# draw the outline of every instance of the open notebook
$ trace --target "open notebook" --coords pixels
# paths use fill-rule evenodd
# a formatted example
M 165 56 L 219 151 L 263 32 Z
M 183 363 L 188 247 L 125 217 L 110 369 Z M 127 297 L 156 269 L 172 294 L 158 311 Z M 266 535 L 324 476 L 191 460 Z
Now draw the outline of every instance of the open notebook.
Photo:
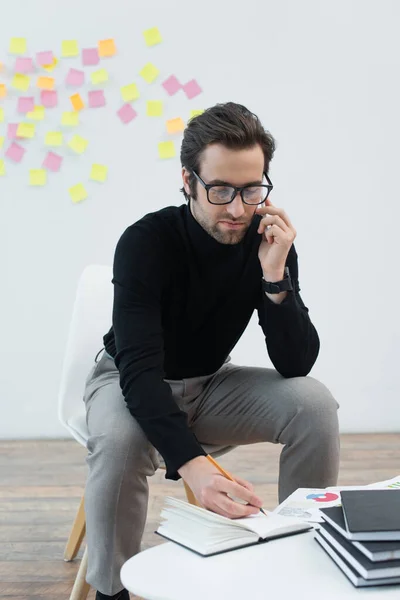
M 180 500 L 167 496 L 161 515 L 163 521 L 158 528 L 156 533 L 189 549 L 203 556 L 209 556 L 239 548 L 265 542 L 269 540 L 309 530 L 311 525 L 294 518 L 283 517 L 269 513 L 265 516 L 261 513 L 241 519 L 230 519 Z

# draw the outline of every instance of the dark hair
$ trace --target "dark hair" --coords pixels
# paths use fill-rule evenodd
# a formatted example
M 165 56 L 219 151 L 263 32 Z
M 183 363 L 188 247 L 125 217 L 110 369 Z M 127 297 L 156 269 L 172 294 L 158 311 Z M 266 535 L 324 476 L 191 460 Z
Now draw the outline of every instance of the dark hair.
M 257 144 L 261 146 L 264 156 L 264 172 L 269 173 L 269 164 L 273 157 L 276 145 L 273 137 L 262 125 L 258 117 L 242 105 L 232 102 L 218 104 L 207 109 L 201 114 L 191 119 L 185 129 L 180 153 L 181 163 L 190 173 L 189 184 L 192 199 L 196 199 L 196 180 L 192 171 L 200 172 L 200 161 L 202 153 L 209 144 L 219 143 L 230 149 L 241 149 L 250 148 Z M 189 197 L 182 186 L 181 190 L 188 201 Z

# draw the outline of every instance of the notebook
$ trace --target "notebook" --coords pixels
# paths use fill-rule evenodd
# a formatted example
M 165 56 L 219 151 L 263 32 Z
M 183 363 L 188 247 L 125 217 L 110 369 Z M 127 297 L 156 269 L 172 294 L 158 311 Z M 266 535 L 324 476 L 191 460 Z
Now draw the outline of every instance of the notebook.
M 341 498 L 346 528 L 351 536 L 349 539 L 360 541 L 382 541 L 393 540 L 400 541 L 400 494 L 398 490 L 364 490 L 342 491 Z
M 393 584 L 400 584 L 400 577 L 375 579 L 365 579 L 341 556 L 338 553 L 332 545 L 317 531 L 315 531 L 315 539 L 318 543 L 334 561 L 353 584 L 356 587 L 361 587 L 378 586 Z
M 310 530 L 311 524 L 294 519 L 273 515 L 267 512 L 267 516 L 261 513 L 240 519 L 229 519 L 205 509 L 171 497 L 167 497 L 161 514 L 162 522 L 158 528 L 156 533 L 189 549 L 203 556 L 211 556 L 228 551 L 266 542 L 273 539 Z

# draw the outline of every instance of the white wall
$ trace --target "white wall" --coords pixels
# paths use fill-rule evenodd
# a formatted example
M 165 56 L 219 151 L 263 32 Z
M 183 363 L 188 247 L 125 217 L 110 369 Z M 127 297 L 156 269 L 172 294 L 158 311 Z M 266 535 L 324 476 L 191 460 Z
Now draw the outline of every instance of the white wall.
M 43 133 L 57 125 L 62 108 L 68 110 L 68 91 L 63 89 L 61 106 L 40 125 L 37 139 L 25 144 L 30 148 L 21 166 L 8 166 L 8 176 L 0 180 L 1 333 L 0 382 L 0 437 L 66 436 L 56 416 L 57 391 L 77 278 L 87 263 L 111 264 L 116 242 L 125 227 L 146 213 L 171 204 L 181 205 L 179 159 L 162 162 L 156 158 L 156 143 L 165 138 L 162 120 L 143 117 L 123 127 L 114 114 L 120 104 L 118 86 L 138 80 L 138 70 L 151 59 L 161 70 L 161 81 L 173 72 L 183 81 L 196 77 L 205 93 L 189 102 L 182 93 L 169 99 L 157 83 L 140 85 L 143 95 L 136 108 L 143 114 L 145 99 L 165 98 L 168 116 L 188 118 L 190 109 L 230 100 L 241 102 L 257 113 L 279 143 L 270 173 L 275 186 L 272 201 L 286 209 L 299 232 L 297 243 L 303 297 L 320 332 L 323 347 L 313 373 L 331 388 L 341 405 L 341 431 L 400 431 L 398 367 L 400 332 L 398 312 L 399 127 L 400 6 L 395 1 L 341 0 L 332 3 L 309 0 L 225 2 L 89 0 L 58 3 L 47 0 L 20 0 L 6 5 L 0 21 L 0 59 L 12 64 L 6 53 L 10 36 L 27 36 L 30 51 L 58 49 L 62 39 L 78 38 L 82 48 L 95 45 L 98 39 L 115 37 L 119 55 L 107 62 L 112 79 L 107 88 L 108 109 L 85 112 L 78 131 L 91 141 L 86 156 L 76 158 L 63 149 L 64 165 L 43 190 L 26 186 L 27 168 L 39 166 L 44 155 Z M 267 364 L 261 331 L 254 320 L 232 355 L 235 362 L 260 365 Z M 106 163 L 111 170 L 106 185 L 88 184 L 90 196 L 81 206 L 70 203 L 67 187 L 84 179 L 91 162 Z M 148 50 L 142 41 L 141 30 L 157 25 L 164 36 L 164 44 Z M 64 63 L 59 70 L 60 85 L 67 68 Z M 80 60 L 72 59 L 65 64 L 79 68 Z M 0 135 L 4 135 L 5 123 L 0 124 Z

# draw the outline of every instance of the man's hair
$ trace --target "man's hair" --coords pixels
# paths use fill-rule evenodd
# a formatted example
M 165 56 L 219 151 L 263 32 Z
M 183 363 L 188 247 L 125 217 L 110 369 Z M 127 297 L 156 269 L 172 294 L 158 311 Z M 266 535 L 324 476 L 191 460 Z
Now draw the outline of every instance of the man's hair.
M 242 105 L 232 102 L 218 104 L 207 109 L 201 114 L 191 119 L 185 129 L 180 153 L 181 163 L 190 173 L 189 182 L 191 198 L 196 199 L 196 179 L 192 171 L 199 173 L 201 155 L 208 145 L 215 143 L 219 143 L 230 149 L 235 149 L 239 150 L 253 147 L 254 145 L 259 144 L 264 154 L 264 172 L 269 173 L 269 164 L 273 157 L 276 145 L 273 137 L 262 125 L 258 117 Z M 181 189 L 187 201 L 189 197 L 185 190 Z

